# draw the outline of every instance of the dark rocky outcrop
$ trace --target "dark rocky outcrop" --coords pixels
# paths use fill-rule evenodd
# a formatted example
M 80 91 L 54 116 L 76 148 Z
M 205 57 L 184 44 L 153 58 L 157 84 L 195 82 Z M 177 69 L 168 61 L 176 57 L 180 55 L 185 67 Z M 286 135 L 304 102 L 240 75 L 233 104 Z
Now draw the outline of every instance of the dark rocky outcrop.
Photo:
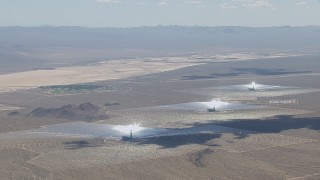
M 7 112 L 7 116 L 16 116 L 21 114 L 17 111 L 13 111 L 8 113 Z
M 88 102 L 89 103 L 84 103 L 77 106 L 78 105 L 73 105 L 71 104 L 67 105 L 57 108 L 46 108 L 40 107 L 27 114 L 28 117 L 49 118 L 69 119 L 74 120 L 83 120 L 87 121 L 91 120 L 104 119 L 108 117 L 105 115 L 96 115 L 99 113 L 100 107 L 94 105 Z
M 117 106 L 121 104 L 119 103 L 107 103 L 103 106 L 108 106 L 106 107 L 111 106 Z

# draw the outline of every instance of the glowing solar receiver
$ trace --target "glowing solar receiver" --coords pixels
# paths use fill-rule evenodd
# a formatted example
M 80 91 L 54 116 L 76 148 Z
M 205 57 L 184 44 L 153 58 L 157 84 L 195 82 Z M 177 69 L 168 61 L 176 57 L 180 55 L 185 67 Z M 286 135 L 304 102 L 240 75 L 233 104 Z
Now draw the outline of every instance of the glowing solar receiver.
M 256 83 L 254 82 L 252 82 L 251 85 L 252 86 L 247 89 L 250 91 L 255 91 L 255 87 Z
M 125 140 L 132 140 L 133 138 L 133 133 L 136 133 L 142 131 L 144 128 L 140 126 L 140 124 L 133 123 L 135 124 L 125 125 L 121 125 L 113 127 L 113 129 L 119 131 L 123 133 L 129 134 L 129 136 L 122 136 L 122 139 Z

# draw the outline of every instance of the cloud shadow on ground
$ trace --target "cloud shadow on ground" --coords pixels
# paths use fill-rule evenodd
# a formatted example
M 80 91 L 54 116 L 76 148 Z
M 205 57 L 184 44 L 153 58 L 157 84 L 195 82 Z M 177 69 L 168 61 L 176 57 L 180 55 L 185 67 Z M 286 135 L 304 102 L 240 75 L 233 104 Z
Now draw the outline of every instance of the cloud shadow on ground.
M 77 141 L 71 141 L 65 142 L 64 141 L 65 149 L 71 149 L 71 150 L 75 149 L 79 149 L 93 147 L 98 147 L 103 145 L 97 143 L 93 143 L 85 140 L 79 140 Z
M 244 75 L 248 74 L 265 76 L 276 75 L 280 75 L 297 74 L 306 73 L 310 73 L 313 71 L 295 71 L 284 69 L 272 69 L 254 68 L 232 68 L 231 70 L 235 72 L 223 73 L 214 73 L 207 75 L 199 75 L 183 76 L 182 79 L 185 80 L 194 80 L 209 79 L 213 79 L 227 77 L 235 77 L 240 75 Z
M 162 146 L 162 148 L 175 148 L 179 146 L 191 144 L 201 144 L 209 146 L 217 146 L 214 144 L 210 144 L 212 143 L 208 142 L 214 139 L 222 137 L 221 136 L 221 134 L 211 134 L 207 133 L 205 134 L 201 133 L 201 134 L 179 135 L 173 136 L 157 137 L 147 138 L 137 144 L 141 145 L 154 144 Z
M 251 135 L 263 133 L 279 133 L 283 131 L 295 129 L 300 129 L 307 128 L 305 129 L 315 130 L 320 132 L 320 117 L 315 117 L 297 118 L 291 115 L 281 115 L 279 116 L 275 116 L 271 118 L 265 119 L 255 119 L 251 120 L 241 119 L 220 122 L 202 123 L 186 124 L 193 126 L 191 128 L 202 126 L 206 126 L 213 125 L 225 127 L 230 128 L 238 129 L 239 131 L 230 132 L 238 139 L 242 139 L 247 137 Z M 219 146 L 210 141 L 215 139 L 219 139 L 223 133 L 199 133 L 201 134 L 179 135 L 175 136 L 157 137 L 147 138 L 140 141 L 136 144 L 141 145 L 154 144 L 162 146 L 162 148 L 175 148 L 184 145 L 192 144 L 196 144 L 205 145 L 209 147 Z M 185 129 L 191 129 L 189 127 Z
M 215 125 L 217 125 L 234 128 L 238 129 L 242 129 L 255 132 L 268 133 L 278 133 L 286 130 L 297 129 L 307 128 L 308 129 L 320 131 L 320 117 L 314 117 L 296 118 L 295 116 L 289 115 L 280 115 L 278 116 L 274 116 L 273 118 L 269 118 L 264 120 L 259 119 L 251 120 L 245 120 L 241 119 L 223 122 L 218 123 Z

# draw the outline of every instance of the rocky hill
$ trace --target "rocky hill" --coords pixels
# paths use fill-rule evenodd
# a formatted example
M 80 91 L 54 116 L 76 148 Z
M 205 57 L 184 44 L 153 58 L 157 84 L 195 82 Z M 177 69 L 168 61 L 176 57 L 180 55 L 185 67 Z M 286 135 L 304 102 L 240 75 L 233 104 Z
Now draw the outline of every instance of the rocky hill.
M 87 121 L 107 118 L 107 116 L 105 115 L 98 115 L 100 108 L 100 107 L 94 105 L 88 102 L 89 103 L 84 103 L 79 105 L 75 105 L 71 104 L 67 105 L 57 108 L 48 108 L 40 107 L 27 114 L 28 117 L 49 118 L 69 119 L 74 120 L 83 120 Z

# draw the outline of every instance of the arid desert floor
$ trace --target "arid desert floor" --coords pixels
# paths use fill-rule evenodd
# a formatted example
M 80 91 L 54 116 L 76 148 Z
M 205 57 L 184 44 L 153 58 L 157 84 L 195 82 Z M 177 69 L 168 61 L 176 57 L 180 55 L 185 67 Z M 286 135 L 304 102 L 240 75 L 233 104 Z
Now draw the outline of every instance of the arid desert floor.
M 18 72 L 0 75 L 0 179 L 267 179 L 280 179 L 295 180 L 320 178 L 320 84 L 319 55 L 277 54 L 263 55 L 233 53 L 228 55 L 199 55 L 175 57 L 158 57 L 109 61 L 83 66 L 60 67 L 55 69 Z M 252 91 L 248 90 L 254 80 L 257 87 Z M 132 139 L 124 141 L 123 136 L 129 136 L 132 130 Z M 215 112 L 209 112 L 214 107 Z

